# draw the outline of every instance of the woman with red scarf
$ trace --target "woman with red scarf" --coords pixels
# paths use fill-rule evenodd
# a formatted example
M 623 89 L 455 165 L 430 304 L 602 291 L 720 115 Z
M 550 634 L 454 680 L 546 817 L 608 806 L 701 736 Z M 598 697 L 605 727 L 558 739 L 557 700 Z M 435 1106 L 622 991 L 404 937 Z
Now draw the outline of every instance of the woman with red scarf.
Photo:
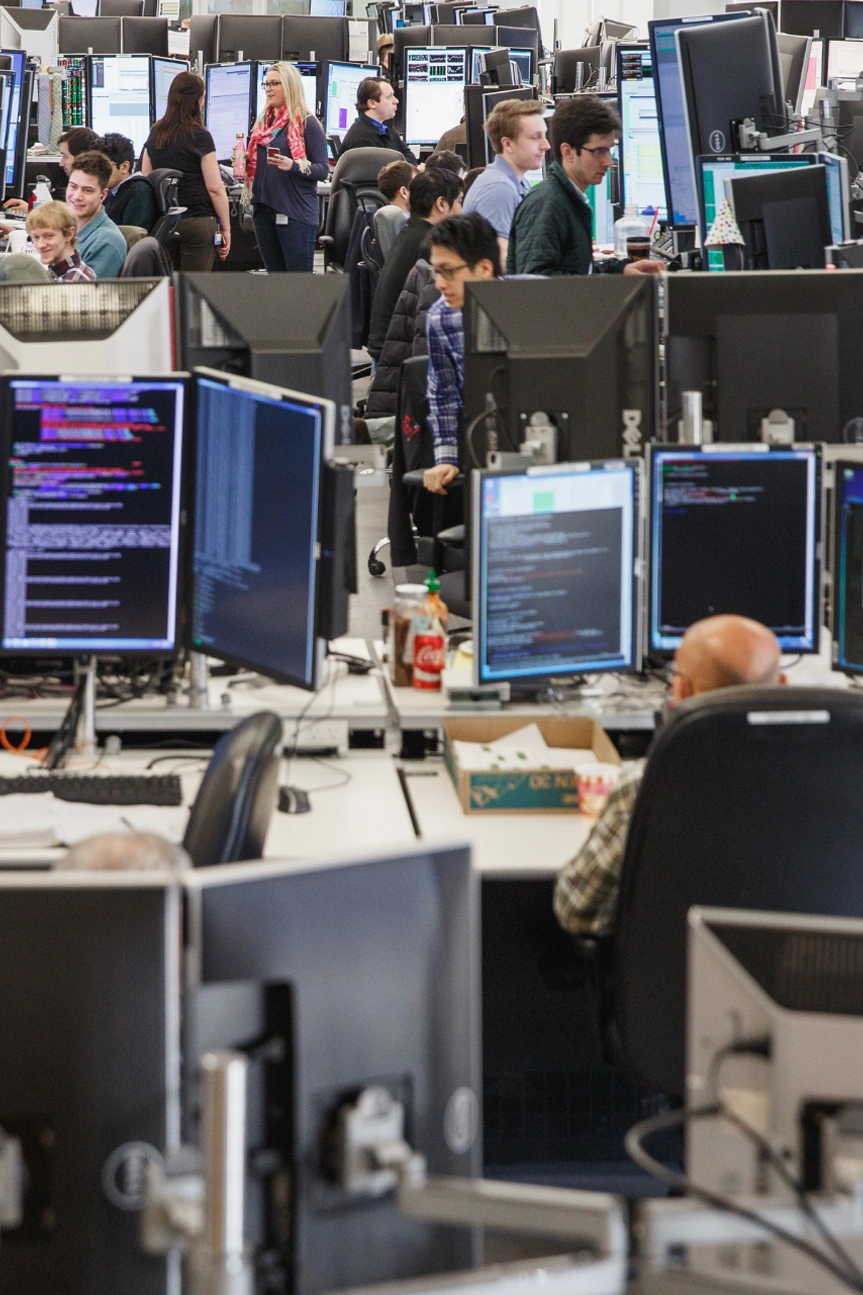
M 250 135 L 246 169 L 246 190 L 251 199 L 256 240 L 267 272 L 311 272 L 318 225 L 317 183 L 329 176 L 326 140 L 322 126 L 306 108 L 301 78 L 292 63 L 280 62 L 267 69 L 264 82 L 266 106 Z

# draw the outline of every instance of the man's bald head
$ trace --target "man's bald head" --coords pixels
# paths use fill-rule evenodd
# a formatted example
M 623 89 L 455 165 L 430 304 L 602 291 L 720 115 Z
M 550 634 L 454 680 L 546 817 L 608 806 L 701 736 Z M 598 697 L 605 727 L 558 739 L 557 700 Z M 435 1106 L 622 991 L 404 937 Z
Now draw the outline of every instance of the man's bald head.
M 719 615 L 699 621 L 688 629 L 675 656 L 674 699 L 679 701 L 691 696 L 721 688 L 742 685 L 773 685 L 786 682 L 780 668 L 780 647 L 774 634 L 758 622 L 737 615 Z

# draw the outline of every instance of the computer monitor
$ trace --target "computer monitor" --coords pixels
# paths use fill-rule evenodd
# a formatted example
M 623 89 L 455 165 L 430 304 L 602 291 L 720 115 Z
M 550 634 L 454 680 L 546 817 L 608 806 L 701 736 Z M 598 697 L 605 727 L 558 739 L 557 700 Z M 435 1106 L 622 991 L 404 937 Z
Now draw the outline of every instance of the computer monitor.
M 849 80 L 856 83 L 857 77 L 863 73 L 863 40 L 829 40 L 827 44 L 827 62 L 826 83 L 829 87 L 837 80 Z
M 799 112 L 808 76 L 811 48 L 811 38 L 802 36 L 779 33 L 776 38 L 783 86 L 784 102 L 789 105 L 794 113 Z
M 641 563 L 640 459 L 561 465 L 555 469 L 533 467 L 524 472 L 486 471 L 472 473 L 472 608 L 474 624 L 474 682 L 479 685 L 500 682 L 527 687 L 556 676 L 638 668 L 640 628 L 638 588 Z
M 256 14 L 221 12 L 218 17 L 218 56 L 220 62 L 225 63 L 234 60 L 275 60 L 282 56 L 282 17 L 278 14 L 266 13 Z
M 767 174 L 814 165 L 824 165 L 827 182 L 831 235 L 835 244 L 848 238 L 848 181 L 847 160 L 836 155 L 820 153 L 816 154 L 739 154 L 696 158 L 696 183 L 699 205 L 699 223 L 703 245 L 715 218 L 722 200 L 728 196 L 726 182 L 733 177 Z M 722 272 L 724 265 L 722 249 L 706 248 L 707 270 Z
M 708 616 L 727 613 L 745 616 L 771 628 L 785 652 L 818 652 L 820 615 L 820 447 L 799 445 L 787 447 L 713 445 L 698 447 L 653 447 L 650 457 L 649 650 L 653 653 L 674 653 L 690 625 Z
M 755 176 L 747 175 L 732 177 L 726 185 L 737 225 L 744 239 L 743 268 L 748 270 L 823 269 L 826 261 L 825 249 L 833 242 L 825 167 L 820 164 L 804 168 L 779 171 Z
M 26 53 L 21 50 L 1 49 L 0 53 L 11 60 L 13 80 L 9 110 L 8 129 L 6 139 L 6 165 L 5 180 L 7 189 L 16 188 L 16 174 L 15 176 L 18 136 L 22 118 L 22 105 L 21 101 L 26 60 Z M 27 123 L 24 119 L 24 133 L 27 134 Z
M 481 53 L 480 58 L 481 73 L 485 75 L 487 84 L 502 86 L 509 86 L 521 83 L 521 75 L 520 68 L 513 64 L 508 47 L 500 47 Z
M 640 213 L 647 215 L 658 211 L 658 220 L 666 220 L 665 191 L 651 50 L 643 45 L 620 43 L 617 47 L 617 77 L 619 108 L 622 127 L 619 145 L 619 172 L 621 179 L 621 204 L 635 203 Z
M 62 83 L 62 109 L 64 130 L 73 127 L 86 125 L 87 115 L 87 55 L 75 56 L 59 56 L 58 65 L 65 70 L 66 76 Z
M 456 11 L 456 25 L 493 25 L 495 16 L 499 11 L 497 7 L 493 8 L 475 6 L 471 6 Z
M 176 882 L 162 873 L 4 871 L 0 877 L 0 1025 L 5 1043 L 0 1060 L 0 1097 L 4 1133 L 20 1139 L 23 1155 L 23 1215 L 21 1227 L 5 1232 L 0 1255 L 0 1286 L 9 1295 L 24 1295 L 32 1290 L 122 1291 L 129 1295 L 150 1295 L 172 1289 L 175 1262 L 143 1253 L 138 1234 L 145 1167 L 178 1148 L 180 1133 L 180 1019 L 182 918 Z
M 317 626 L 318 552 L 321 536 L 323 462 L 333 453 L 336 407 L 329 402 L 210 370 L 196 370 L 197 400 L 190 647 L 226 661 L 254 669 L 272 678 L 317 691 L 326 647 Z
M 152 113 L 150 55 L 121 55 L 92 56 L 89 63 L 89 95 L 91 128 L 101 135 L 115 131 L 132 140 L 136 155 L 141 153 L 151 129 Z
M 799 112 L 806 117 L 812 112 L 815 102 L 816 90 L 823 85 L 825 79 L 823 74 L 824 68 L 825 44 L 823 40 L 812 38 L 810 46 L 810 51 L 804 87 L 800 102 Z
M 819 37 L 826 40 L 844 38 L 844 11 L 846 7 L 842 0 L 782 0 L 781 11 L 781 22 L 782 30 L 789 33 Z
M 404 140 L 410 146 L 435 145 L 445 131 L 458 125 L 463 116 L 468 52 L 465 48 L 429 48 L 409 48 L 405 49 L 404 108 Z
M 210 64 L 206 67 L 205 127 L 213 136 L 218 160 L 228 162 L 239 132 L 247 133 L 251 113 L 253 68 L 252 62 Z
M 310 0 L 310 7 L 309 12 L 311 17 L 334 17 L 339 18 L 345 16 L 345 0 Z
M 740 17 L 720 24 L 678 28 L 676 33 L 691 157 L 739 149 L 738 124 L 750 118 L 756 129 L 769 135 L 783 133 L 786 126 L 783 85 L 773 20 L 769 13 L 762 12 L 752 17 Z
M 166 112 L 168 91 L 173 80 L 179 73 L 189 70 L 189 61 L 181 59 L 153 57 L 152 62 L 153 86 L 153 116 L 155 121 L 160 120 Z
M 558 462 L 627 457 L 641 453 L 641 445 L 653 436 L 655 413 L 655 284 L 651 276 L 574 276 L 520 281 L 506 280 L 468 284 L 465 303 L 464 424 L 466 428 L 487 409 L 487 392 L 494 396 L 499 450 L 517 450 L 533 425 L 551 424 L 556 430 Z M 480 426 L 464 444 L 465 467 L 485 466 Z
M 13 195 L 23 197 L 25 189 L 29 126 L 35 85 L 35 74 L 32 66 L 25 66 L 23 77 L 21 95 L 17 105 L 17 130 L 14 151 L 7 151 L 7 170 L 6 197 Z M 13 89 L 7 133 L 7 138 L 11 135 L 16 117 L 16 108 Z M 9 163 L 10 155 L 14 166 L 11 183 L 9 179 Z
M 281 57 L 287 60 L 328 61 L 349 61 L 351 53 L 350 46 L 350 30 L 347 18 L 314 17 L 306 15 L 286 14 L 282 21 L 282 48 Z M 370 31 L 367 23 L 360 29 L 364 54 L 369 45 Z
M 843 459 L 841 453 L 834 461 L 832 560 L 832 629 L 834 645 L 834 662 L 837 669 L 850 674 L 863 673 L 863 462 L 859 459 Z
M 2 650 L 17 654 L 49 651 L 120 654 L 171 653 L 176 645 L 186 386 L 183 378 L 121 380 L 14 376 L 2 382 L 5 434 L 2 458 L 2 533 L 5 537 Z
M 737 21 L 738 15 L 713 14 L 695 18 L 672 18 L 656 20 L 648 23 L 659 125 L 668 221 L 674 228 L 691 228 L 697 224 L 698 214 L 692 160 L 682 86 L 680 64 L 675 34 L 683 25 Z M 805 0 L 807 4 L 817 0 Z
M 522 84 L 531 85 L 533 81 L 533 51 L 528 48 L 520 49 L 508 48 L 509 59 L 518 67 Z M 471 57 L 470 68 L 470 83 L 475 84 L 480 84 L 481 62 L 481 56 L 491 52 L 492 47 L 473 46 L 469 51 Z
M 510 99 L 536 100 L 536 89 L 530 85 L 502 90 L 492 90 L 482 85 L 470 85 L 465 88 L 464 99 L 464 108 L 468 161 L 470 167 L 486 166 L 493 160 L 494 154 L 484 128 L 488 117 L 498 103 Z M 537 101 L 537 112 L 543 112 L 543 105 Z
M 301 78 L 306 108 L 311 115 L 317 117 L 319 108 L 318 80 L 321 64 L 317 62 L 299 62 L 293 63 Z M 256 97 L 252 122 L 258 120 L 262 115 L 266 107 L 266 96 L 264 86 L 267 71 L 274 65 L 270 62 L 257 62 L 256 67 Z
M 334 135 L 341 141 L 357 116 L 356 99 L 358 87 L 362 80 L 380 75 L 377 66 L 355 64 L 344 62 L 331 62 L 327 65 L 325 119 L 325 130 L 327 135 Z
M 55 66 L 59 51 L 59 16 L 49 7 L 36 9 L 26 8 L 4 8 L 0 9 L 0 47 L 25 50 L 29 58 L 37 61 L 40 66 Z
M 273 1040 L 258 1050 L 250 1079 L 251 1123 L 273 1154 L 261 1193 L 259 1170 L 250 1178 L 248 1231 L 269 1252 L 267 1272 L 276 1288 L 299 1292 L 336 1291 L 472 1268 L 477 1260 L 470 1230 L 409 1218 L 399 1210 L 393 1191 L 352 1191 L 340 1185 L 332 1139 L 342 1111 L 368 1086 L 382 1086 L 405 1107 L 405 1136 L 426 1158 L 430 1174 L 469 1179 L 482 1172 L 478 878 L 466 846 L 424 848 L 356 863 L 309 868 L 295 862 L 252 863 L 197 870 L 186 878 L 193 981 L 184 1004 L 184 1056 L 193 1071 L 206 1048 L 246 1045 L 253 1038 Z M 192 1109 L 189 1136 L 197 1142 Z

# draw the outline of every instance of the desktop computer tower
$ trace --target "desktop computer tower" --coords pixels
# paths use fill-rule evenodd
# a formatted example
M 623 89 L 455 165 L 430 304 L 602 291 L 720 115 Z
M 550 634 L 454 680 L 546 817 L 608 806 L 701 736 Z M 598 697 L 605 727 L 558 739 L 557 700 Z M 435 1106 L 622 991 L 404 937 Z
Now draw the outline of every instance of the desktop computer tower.
M 648 276 L 597 275 L 580 277 L 476 282 L 467 284 L 464 315 L 465 341 L 462 466 L 466 469 L 485 465 L 489 428 L 495 426 L 498 451 L 517 451 L 532 426 L 551 425 L 556 428 L 556 459 L 560 462 L 635 456 L 654 435 L 657 382 L 656 367 L 656 285 Z M 486 419 L 486 436 L 481 435 L 482 417 L 492 397 L 496 417 Z
M 347 275 L 281 274 L 269 276 L 227 275 L 216 273 L 187 273 L 179 276 L 176 298 L 179 366 L 188 370 L 201 365 L 252 378 L 311 395 L 328 398 L 336 403 L 336 444 L 353 443 L 350 337 L 350 299 Z

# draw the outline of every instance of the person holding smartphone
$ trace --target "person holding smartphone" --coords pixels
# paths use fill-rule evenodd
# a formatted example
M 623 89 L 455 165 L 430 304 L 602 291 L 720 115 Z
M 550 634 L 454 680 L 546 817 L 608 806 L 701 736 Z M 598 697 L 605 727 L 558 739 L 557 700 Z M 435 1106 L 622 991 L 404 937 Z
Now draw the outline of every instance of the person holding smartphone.
M 250 136 L 246 167 L 246 191 L 252 206 L 255 236 L 267 272 L 312 272 L 318 224 L 317 184 L 329 176 L 326 138 L 322 126 L 306 107 L 301 78 L 295 67 L 287 62 L 279 62 L 267 69 L 264 81 L 266 105 Z

